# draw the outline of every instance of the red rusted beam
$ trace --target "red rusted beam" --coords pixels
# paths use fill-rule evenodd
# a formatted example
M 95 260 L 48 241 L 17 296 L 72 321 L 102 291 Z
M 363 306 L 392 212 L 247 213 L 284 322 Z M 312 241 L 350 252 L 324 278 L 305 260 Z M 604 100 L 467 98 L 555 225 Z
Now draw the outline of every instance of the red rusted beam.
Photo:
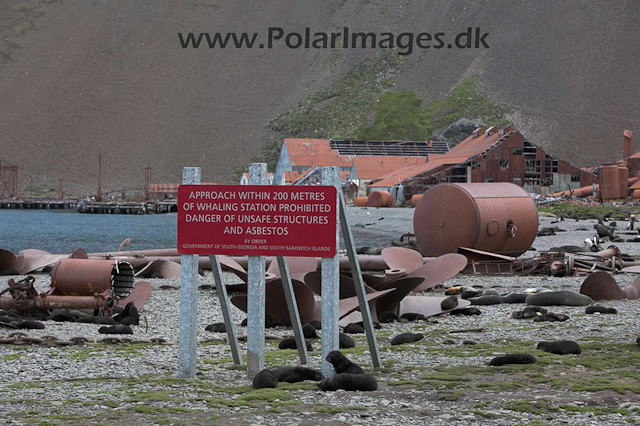
M 9 295 L 0 296 L 0 308 L 5 309 L 10 309 L 14 308 L 23 309 L 88 309 L 92 310 L 101 309 L 112 309 L 114 305 L 114 299 L 109 295 L 87 296 L 65 296 L 43 295 L 38 295 L 31 299 L 14 299 Z

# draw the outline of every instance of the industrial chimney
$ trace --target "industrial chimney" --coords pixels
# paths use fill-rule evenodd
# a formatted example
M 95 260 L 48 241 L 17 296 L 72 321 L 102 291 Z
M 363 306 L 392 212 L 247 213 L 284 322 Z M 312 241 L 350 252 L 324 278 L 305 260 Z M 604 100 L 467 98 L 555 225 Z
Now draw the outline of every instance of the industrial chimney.
M 634 153 L 633 140 L 633 135 L 631 131 L 630 130 L 626 130 L 623 132 L 624 136 L 624 160 L 627 160 Z

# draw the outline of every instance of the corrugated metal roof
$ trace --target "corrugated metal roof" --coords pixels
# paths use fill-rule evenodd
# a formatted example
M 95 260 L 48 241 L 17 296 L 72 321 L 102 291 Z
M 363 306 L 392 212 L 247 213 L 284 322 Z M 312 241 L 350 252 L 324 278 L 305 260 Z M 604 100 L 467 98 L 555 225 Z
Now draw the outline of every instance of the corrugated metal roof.
M 347 167 L 351 166 L 353 160 L 353 156 L 343 156 L 339 155 L 338 151 L 330 148 L 330 139 L 303 139 L 285 138 L 285 142 L 292 166 L 332 166 Z
M 357 156 L 353 162 L 355 166 L 357 175 L 359 179 L 374 179 L 407 167 L 426 163 L 427 157 L 386 156 Z
M 470 160 L 486 151 L 498 143 L 503 138 L 509 135 L 516 130 L 508 125 L 503 132 L 499 132 L 496 128 L 490 135 L 486 135 L 484 128 L 478 128 L 474 134 L 461 142 L 453 148 L 448 153 L 441 155 L 434 155 L 430 156 L 430 161 L 425 164 L 405 168 L 394 173 L 382 176 L 380 180 L 370 185 L 370 187 L 391 187 L 409 178 L 435 171 L 442 166 L 453 166 Z

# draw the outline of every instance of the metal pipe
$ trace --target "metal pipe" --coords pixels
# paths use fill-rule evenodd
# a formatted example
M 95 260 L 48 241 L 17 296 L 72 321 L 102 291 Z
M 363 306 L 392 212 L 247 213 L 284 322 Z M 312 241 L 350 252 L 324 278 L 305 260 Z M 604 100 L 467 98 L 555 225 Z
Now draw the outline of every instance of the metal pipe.
M 91 310 L 104 309 L 112 309 L 114 305 L 114 300 L 112 296 L 107 293 L 95 296 L 66 296 L 44 295 L 38 295 L 31 299 L 14 299 L 9 295 L 0 296 L 0 308 L 5 309 L 19 308 L 20 309 L 87 309 Z

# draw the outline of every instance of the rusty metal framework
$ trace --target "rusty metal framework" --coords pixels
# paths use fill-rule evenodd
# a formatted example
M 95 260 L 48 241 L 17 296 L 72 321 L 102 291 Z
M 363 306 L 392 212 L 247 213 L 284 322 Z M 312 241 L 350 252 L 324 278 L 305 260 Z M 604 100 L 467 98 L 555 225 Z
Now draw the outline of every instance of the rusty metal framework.
M 0 161 L 0 199 L 9 199 L 18 197 L 18 167 L 14 165 L 5 162 L 3 165 Z

